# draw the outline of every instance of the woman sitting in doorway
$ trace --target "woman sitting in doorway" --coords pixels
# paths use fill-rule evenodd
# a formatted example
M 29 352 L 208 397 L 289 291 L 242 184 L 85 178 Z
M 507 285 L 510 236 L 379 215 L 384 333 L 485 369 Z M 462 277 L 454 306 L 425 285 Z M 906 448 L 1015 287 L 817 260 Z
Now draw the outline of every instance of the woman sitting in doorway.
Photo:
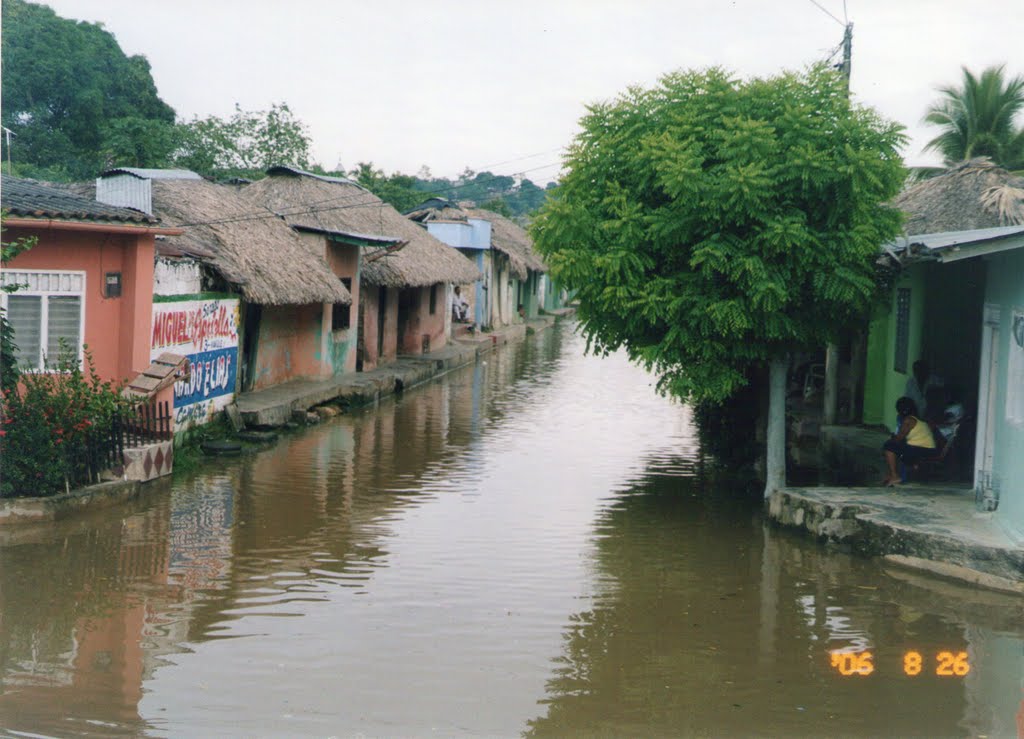
M 903 481 L 897 469 L 897 458 L 906 465 L 913 466 L 919 461 L 934 455 L 936 451 L 936 443 L 928 424 L 917 417 L 917 406 L 910 397 L 900 397 L 895 404 L 900 421 L 898 432 L 888 439 L 882 446 L 887 467 L 887 475 L 882 484 L 888 487 L 899 484 Z

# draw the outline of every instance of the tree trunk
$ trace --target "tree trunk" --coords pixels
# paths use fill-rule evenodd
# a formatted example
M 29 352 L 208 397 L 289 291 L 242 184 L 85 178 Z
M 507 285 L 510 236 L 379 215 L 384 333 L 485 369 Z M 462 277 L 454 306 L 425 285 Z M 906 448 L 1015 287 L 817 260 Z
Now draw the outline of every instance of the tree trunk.
M 764 494 L 765 500 L 774 492 L 785 488 L 786 450 L 786 386 L 788 366 L 788 358 L 777 358 L 770 361 L 769 369 L 769 410 L 766 445 L 766 485 Z
M 834 425 L 836 422 L 838 394 L 839 359 L 839 347 L 833 343 L 828 343 L 826 352 L 825 375 L 823 398 L 823 425 Z

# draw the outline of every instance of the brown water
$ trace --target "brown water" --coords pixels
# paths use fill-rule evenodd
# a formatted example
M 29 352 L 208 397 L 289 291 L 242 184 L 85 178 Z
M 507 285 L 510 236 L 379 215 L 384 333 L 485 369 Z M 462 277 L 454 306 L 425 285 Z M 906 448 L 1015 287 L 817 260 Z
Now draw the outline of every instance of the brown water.
M 825 552 L 814 544 L 765 527 L 757 507 L 735 502 L 706 476 L 687 409 L 655 394 L 648 376 L 622 359 L 583 357 L 581 341 L 564 325 L 392 401 L 290 436 L 268 451 L 204 468 L 189 479 L 151 488 L 139 503 L 56 526 L 0 531 L 0 730 L 11 735 L 292 736 L 1019 736 L 1023 734 L 1024 609 L 1022 602 L 888 569 L 875 562 Z

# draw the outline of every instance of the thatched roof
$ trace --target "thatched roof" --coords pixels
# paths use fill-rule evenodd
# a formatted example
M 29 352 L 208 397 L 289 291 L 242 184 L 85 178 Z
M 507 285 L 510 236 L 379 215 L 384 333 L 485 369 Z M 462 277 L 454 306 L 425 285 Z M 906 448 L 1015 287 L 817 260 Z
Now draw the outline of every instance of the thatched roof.
M 232 187 L 216 184 L 202 179 L 161 177 L 151 180 L 153 212 L 165 226 L 181 227 L 185 233 L 158 241 L 158 253 L 162 255 L 192 255 L 212 267 L 228 282 L 237 286 L 247 301 L 263 305 L 301 305 L 324 302 L 351 303 L 351 295 L 322 258 L 312 254 L 288 226 L 269 212 L 255 208 Z M 82 183 L 71 186 L 79 194 L 95 195 L 95 183 Z
M 919 183 L 899 195 L 892 203 L 907 215 L 905 230 L 910 235 L 972 230 L 1024 224 L 1024 179 L 998 167 L 986 158 L 976 158 L 960 164 L 942 174 Z
M 468 217 L 486 220 L 491 223 L 491 235 L 492 247 L 508 255 L 514 275 L 520 279 L 527 278 L 527 271 L 547 272 L 547 267 L 533 248 L 532 240 L 524 229 L 509 219 L 497 213 L 484 209 L 471 208 L 464 209 Z
M 379 258 L 364 259 L 361 276 L 363 283 L 392 287 L 417 287 L 440 283 L 466 284 L 482 278 L 479 271 L 464 255 L 431 236 L 372 193 L 350 180 L 321 176 L 286 167 L 275 167 L 268 170 L 268 177 L 241 188 L 241 194 L 252 206 L 264 207 L 281 215 L 288 224 L 295 228 L 358 238 L 364 241 L 376 241 L 382 244 L 404 242 L 404 247 Z
M 419 223 L 437 222 L 460 223 L 466 223 L 468 219 L 466 211 L 456 204 L 443 198 L 434 197 L 418 205 L 411 210 L 405 213 L 406 217 Z
M 154 180 L 153 184 L 153 208 L 166 224 L 184 227 L 185 234 L 167 241 L 187 251 L 192 246 L 209 248 L 216 255 L 208 261 L 229 281 L 237 284 L 248 301 L 266 305 L 284 305 L 329 302 L 351 303 L 351 295 L 322 258 L 310 252 L 301 240 L 284 222 L 268 213 L 262 213 L 230 187 L 201 180 Z
M 228 282 L 236 285 L 248 302 L 264 305 L 302 305 L 324 302 L 351 304 L 351 295 L 322 258 L 310 252 L 295 233 L 277 217 L 267 211 L 254 208 L 250 201 L 240 196 L 235 188 L 192 177 L 180 178 L 173 176 L 178 170 L 154 170 L 162 175 L 149 178 L 150 169 L 129 173 L 151 181 L 153 212 L 165 226 L 182 227 L 184 234 L 157 240 L 157 254 L 164 256 L 190 255 L 197 258 L 214 269 Z M 95 197 L 95 183 L 77 183 L 66 187 L 80 194 Z

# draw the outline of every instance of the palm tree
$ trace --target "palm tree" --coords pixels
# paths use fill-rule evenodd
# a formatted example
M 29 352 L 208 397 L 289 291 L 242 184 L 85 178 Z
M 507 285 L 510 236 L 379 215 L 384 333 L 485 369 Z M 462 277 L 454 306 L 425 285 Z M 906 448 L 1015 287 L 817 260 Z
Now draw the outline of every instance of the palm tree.
M 988 67 L 977 77 L 964 66 L 962 86 L 939 87 L 940 99 L 929 107 L 924 121 L 941 127 L 941 133 L 926 144 L 925 149 L 938 151 L 943 157 L 947 166 L 979 156 L 988 156 L 997 164 L 1010 171 L 1024 169 L 1024 128 L 1015 126 L 1015 117 L 1024 107 L 1024 75 L 1007 80 L 1004 76 L 1004 65 Z

